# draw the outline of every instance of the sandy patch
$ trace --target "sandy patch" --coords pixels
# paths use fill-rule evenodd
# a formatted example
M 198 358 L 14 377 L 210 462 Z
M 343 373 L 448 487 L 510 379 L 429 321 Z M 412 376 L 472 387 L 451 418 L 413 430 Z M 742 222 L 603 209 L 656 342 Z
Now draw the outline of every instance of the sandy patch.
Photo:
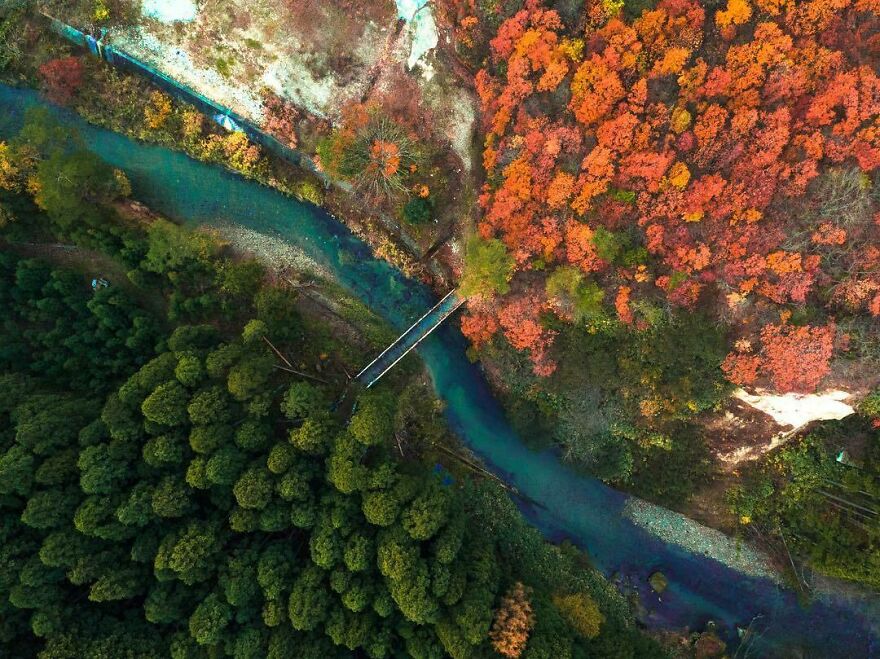
M 834 390 L 818 394 L 808 394 L 804 395 L 791 393 L 783 395 L 773 395 L 760 390 L 754 395 L 739 389 L 733 393 L 736 398 L 769 415 L 781 426 L 791 426 L 791 432 L 804 426 L 813 421 L 824 420 L 838 420 L 855 413 L 854 408 L 845 402 L 852 395 L 844 391 Z
M 701 420 L 703 434 L 710 449 L 716 456 L 723 471 L 730 473 L 736 470 L 741 463 L 758 459 L 782 445 L 796 435 L 798 431 L 815 421 L 841 419 L 854 413 L 853 405 L 858 398 L 847 391 L 831 390 L 816 394 L 803 395 L 790 393 L 785 396 L 758 389 L 753 394 L 738 388 L 724 403 L 721 410 L 704 415 Z

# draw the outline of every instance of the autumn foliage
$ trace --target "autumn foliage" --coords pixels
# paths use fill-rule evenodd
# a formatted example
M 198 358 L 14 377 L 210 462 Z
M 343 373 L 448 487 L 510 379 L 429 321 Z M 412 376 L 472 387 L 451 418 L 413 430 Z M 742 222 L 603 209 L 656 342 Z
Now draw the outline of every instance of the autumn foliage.
M 732 340 L 749 343 L 750 352 L 732 350 L 723 369 L 738 384 L 770 384 L 778 390 L 812 391 L 828 371 L 835 344 L 835 323 L 842 315 L 880 315 L 880 226 L 874 176 L 880 166 L 880 78 L 864 56 L 878 51 L 876 0 L 730 0 L 711 10 L 696 0 L 663 0 L 628 23 L 610 3 L 586 3 L 583 32 L 566 28 L 559 14 L 532 0 L 503 23 L 491 40 L 489 63 L 475 74 L 485 137 L 483 160 L 488 182 L 481 193 L 480 236 L 503 241 L 517 265 L 509 293 L 476 303 L 462 329 L 476 341 L 485 341 L 488 330 L 501 331 L 515 348 L 529 352 L 539 374 L 552 373 L 552 332 L 544 329 L 539 316 L 565 307 L 547 295 L 542 281 L 560 267 L 574 266 L 604 290 L 608 313 L 636 331 L 652 322 L 643 310 L 663 304 L 686 308 L 706 307 L 732 326 Z M 806 306 L 814 310 L 811 323 L 779 322 L 780 312 Z M 498 323 L 474 321 L 495 314 Z
M 412 177 L 418 170 L 423 159 L 416 131 L 392 118 L 378 102 L 372 102 L 367 104 L 353 103 L 344 108 L 342 119 L 331 134 L 318 145 L 318 158 L 320 166 L 332 177 L 347 180 L 374 199 L 409 194 L 413 183 Z M 415 193 L 420 196 L 425 196 L 419 186 Z
M 503 598 L 494 618 L 493 624 L 489 635 L 494 649 L 501 655 L 505 657 L 515 658 L 521 655 L 526 646 L 530 632 L 535 621 L 528 592 L 522 583 L 516 582 Z
M 289 101 L 268 90 L 264 90 L 263 97 L 263 104 L 265 116 L 263 128 L 285 145 L 295 149 L 298 143 L 296 125 L 300 117 L 298 109 Z
M 831 324 L 824 326 L 794 326 L 783 321 L 782 323 L 765 325 L 761 331 L 761 355 L 753 355 L 746 352 L 732 352 L 721 366 L 732 382 L 742 385 L 753 384 L 761 373 L 767 375 L 775 388 L 781 391 L 812 392 L 829 370 L 829 363 L 834 348 L 835 326 Z
M 159 91 L 155 91 L 150 94 L 149 103 L 144 109 L 145 125 L 151 130 L 157 130 L 163 127 L 172 112 L 172 103 L 171 98 Z
M 53 103 L 64 104 L 69 103 L 83 83 L 84 68 L 81 59 L 73 56 L 49 60 L 39 68 L 39 74 L 46 95 Z

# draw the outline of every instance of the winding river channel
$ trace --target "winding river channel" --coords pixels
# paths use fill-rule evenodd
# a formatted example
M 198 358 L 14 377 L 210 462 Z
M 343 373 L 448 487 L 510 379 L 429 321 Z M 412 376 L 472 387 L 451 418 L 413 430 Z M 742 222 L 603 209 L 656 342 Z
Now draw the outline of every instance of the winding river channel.
M 534 452 L 513 432 L 478 367 L 466 360 L 466 343 L 453 321 L 436 332 L 417 349 L 432 377 L 437 394 L 447 403 L 447 420 L 459 437 L 484 461 L 488 468 L 534 502 L 520 505 L 526 518 L 552 540 L 568 539 L 588 550 L 596 566 L 607 575 L 620 574 L 639 587 L 648 627 L 701 627 L 711 619 L 734 642 L 736 626 L 745 627 L 755 618 L 754 629 L 761 633 L 749 656 L 836 657 L 851 659 L 880 657 L 880 633 L 876 602 L 840 594 L 824 595 L 804 608 L 795 595 L 772 579 L 734 569 L 704 554 L 666 541 L 632 521 L 626 510 L 636 500 L 569 469 L 553 451 Z M 369 248 L 337 220 L 319 208 L 288 198 L 218 167 L 201 163 L 170 149 L 146 145 L 91 125 L 65 111 L 51 109 L 65 125 L 81 134 L 89 148 L 112 165 L 128 172 L 136 198 L 161 213 L 192 225 L 234 223 L 296 245 L 333 274 L 339 282 L 395 327 L 403 330 L 436 302 L 432 292 L 371 255 Z M 35 92 L 0 86 L 0 139 L 9 138 L 19 129 L 28 106 L 47 105 Z M 647 587 L 647 576 L 659 569 L 669 578 L 670 586 L 660 598 Z

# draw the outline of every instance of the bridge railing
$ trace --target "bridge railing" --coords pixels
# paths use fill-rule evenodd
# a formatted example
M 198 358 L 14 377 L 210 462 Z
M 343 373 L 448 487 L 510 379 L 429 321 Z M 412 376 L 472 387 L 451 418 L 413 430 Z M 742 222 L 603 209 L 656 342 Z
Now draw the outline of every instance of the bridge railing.
M 466 301 L 456 295 L 456 291 L 452 290 L 440 300 L 437 304 L 414 323 L 378 356 L 372 361 L 357 375 L 356 379 L 365 382 L 367 389 L 371 386 L 393 367 L 431 333 L 457 309 Z

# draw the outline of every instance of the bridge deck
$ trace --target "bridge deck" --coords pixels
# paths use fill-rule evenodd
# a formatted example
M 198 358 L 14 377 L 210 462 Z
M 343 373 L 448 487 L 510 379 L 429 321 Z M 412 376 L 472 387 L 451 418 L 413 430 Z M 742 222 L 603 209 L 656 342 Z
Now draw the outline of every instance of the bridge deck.
M 419 319 L 394 342 L 360 372 L 356 377 L 369 388 L 394 366 L 441 324 L 466 301 L 458 297 L 453 289 L 430 310 Z

